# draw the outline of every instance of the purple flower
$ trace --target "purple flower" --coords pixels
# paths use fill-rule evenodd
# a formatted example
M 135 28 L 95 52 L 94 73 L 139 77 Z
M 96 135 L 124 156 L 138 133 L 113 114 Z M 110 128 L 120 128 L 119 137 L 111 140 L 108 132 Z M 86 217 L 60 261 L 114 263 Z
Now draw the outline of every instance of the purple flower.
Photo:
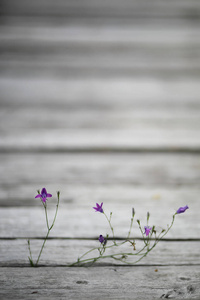
M 52 197 L 52 195 L 48 193 L 47 192 L 45 188 L 43 188 L 40 195 L 39 193 L 35 198 L 41 198 L 41 200 L 45 203 L 47 199 L 47 197 Z
M 148 236 L 150 232 L 152 229 L 153 228 L 149 226 L 145 226 L 144 228 L 145 230 L 144 234 L 145 232 L 146 236 Z
M 179 208 L 176 213 L 178 214 L 183 213 L 189 208 L 187 205 L 183 207 L 181 207 Z
M 97 203 L 96 202 L 96 207 L 92 207 L 98 212 L 103 213 L 103 208 L 102 210 L 103 201 L 100 205 Z
M 103 235 L 100 235 L 99 238 L 99 242 L 102 243 L 103 243 L 105 239 L 104 239 Z
M 104 238 L 103 235 L 100 235 L 99 238 L 99 242 L 104 245 L 106 245 L 107 241 L 108 240 Z

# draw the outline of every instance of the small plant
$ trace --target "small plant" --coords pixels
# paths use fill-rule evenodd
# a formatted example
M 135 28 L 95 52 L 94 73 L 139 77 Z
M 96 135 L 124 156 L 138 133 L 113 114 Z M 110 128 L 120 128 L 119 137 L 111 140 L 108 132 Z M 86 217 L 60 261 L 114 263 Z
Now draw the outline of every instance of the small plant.
M 30 240 L 28 239 L 29 259 L 30 264 L 32 267 L 36 267 L 38 264 L 43 250 L 48 237 L 55 223 L 57 215 L 59 204 L 60 197 L 60 193 L 58 190 L 57 195 L 57 202 L 56 209 L 53 221 L 50 227 L 48 218 L 47 209 L 47 198 L 53 197 L 52 196 L 52 194 L 47 193 L 46 189 L 44 187 L 41 192 L 38 190 L 38 195 L 34 198 L 40 198 L 44 208 L 45 212 L 46 221 L 47 229 L 47 233 L 42 245 L 37 259 L 35 263 L 33 262 L 31 249 Z
M 94 210 L 104 215 L 109 225 L 112 235 L 110 239 L 108 233 L 105 237 L 102 235 L 99 236 L 98 240 L 100 244 L 96 247 L 91 249 L 78 258 L 76 262 L 69 266 L 79 266 L 90 265 L 100 260 L 111 258 L 116 261 L 123 263 L 132 265 L 137 263 L 147 256 L 147 255 L 169 231 L 173 226 L 176 215 L 183 213 L 190 207 L 187 206 L 181 207 L 173 214 L 171 224 L 165 229 L 161 229 L 159 233 L 154 225 L 149 227 L 149 221 L 150 215 L 148 211 L 147 216 L 147 222 L 143 229 L 140 220 L 137 220 L 137 223 L 142 236 L 143 245 L 140 249 L 136 249 L 136 243 L 135 239 L 131 238 L 131 232 L 135 215 L 135 211 L 136 210 L 132 209 L 132 216 L 128 233 L 126 238 L 122 241 L 117 242 L 114 233 L 114 229 L 111 223 L 112 213 L 111 211 L 109 218 L 105 213 L 103 207 L 103 203 L 100 204 L 96 203 L 96 207 L 93 207 Z M 132 251 L 125 252 L 117 250 L 126 243 L 132 246 Z M 106 254 L 106 251 L 110 249 L 115 250 L 110 254 Z M 91 253 L 97 253 L 97 255 L 91 257 Z M 127 261 L 131 257 L 134 259 L 131 261 Z
M 142 260 L 149 252 L 153 250 L 158 243 L 169 231 L 172 227 L 174 223 L 176 215 L 183 213 L 189 208 L 187 205 L 178 209 L 172 216 L 172 220 L 170 225 L 168 225 L 166 229 L 162 229 L 158 231 L 155 225 L 149 225 L 150 214 L 147 211 L 147 217 L 145 226 L 142 226 L 139 219 L 136 220 L 139 230 L 141 234 L 142 246 L 137 250 L 136 239 L 132 238 L 131 235 L 135 214 L 134 207 L 132 210 L 132 215 L 129 230 L 126 238 L 123 240 L 116 239 L 114 232 L 114 229 L 111 222 L 112 218 L 112 211 L 108 217 L 103 208 L 103 202 L 100 204 L 96 203 L 96 206 L 92 208 L 97 212 L 105 216 L 110 228 L 112 236 L 110 237 L 107 233 L 105 237 L 101 234 L 98 238 L 98 246 L 91 249 L 79 257 L 76 262 L 75 262 L 67 266 L 87 266 L 91 265 L 100 260 L 110 258 L 116 261 L 130 265 L 135 264 Z M 34 198 L 40 198 L 44 208 L 47 228 L 47 233 L 42 245 L 36 262 L 33 261 L 30 242 L 28 238 L 29 259 L 30 265 L 34 267 L 38 266 L 39 261 L 46 242 L 51 231 L 55 223 L 57 215 L 59 205 L 60 197 L 60 192 L 57 192 L 57 202 L 55 214 L 51 225 L 50 227 L 47 212 L 47 199 L 53 196 L 48 193 L 44 187 L 41 192 L 38 189 L 38 195 Z M 131 251 L 124 251 L 122 246 L 126 244 L 131 246 Z M 132 258 L 132 261 L 128 260 L 128 258 Z M 110 249 L 112 253 L 108 253 Z

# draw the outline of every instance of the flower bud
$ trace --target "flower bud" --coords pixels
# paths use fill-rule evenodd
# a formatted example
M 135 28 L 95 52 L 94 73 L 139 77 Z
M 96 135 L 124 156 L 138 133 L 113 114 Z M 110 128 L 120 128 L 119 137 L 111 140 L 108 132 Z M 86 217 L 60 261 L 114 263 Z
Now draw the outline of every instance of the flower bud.
M 135 215 L 135 210 L 136 209 L 132 208 L 132 217 L 136 216 Z

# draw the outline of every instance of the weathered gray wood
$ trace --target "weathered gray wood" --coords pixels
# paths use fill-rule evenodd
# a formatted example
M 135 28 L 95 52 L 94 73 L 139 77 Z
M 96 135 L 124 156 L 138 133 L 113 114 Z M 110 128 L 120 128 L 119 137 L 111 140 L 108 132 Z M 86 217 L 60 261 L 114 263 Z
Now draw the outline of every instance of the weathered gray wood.
M 71 0 L 66 1 L 60 0 L 55 3 L 53 0 L 49 1 L 27 1 L 21 0 L 16 3 L 16 2 L 12 0 L 2 1 L 2 10 L 4 14 L 13 15 L 46 16 L 85 17 L 131 17 L 165 17 L 176 18 L 181 17 L 191 19 L 199 17 L 200 6 L 198 0 L 190 0 L 190 2 L 185 0 L 179 1 L 173 1 L 173 6 L 170 2 L 155 0 L 145 0 L 135 1 L 125 0 L 123 3 L 119 0 L 111 0 L 103 1 L 93 0 L 75 1 Z
M 114 32 L 106 33 L 111 36 L 111 41 L 103 40 L 101 38 L 95 40 L 93 36 L 96 32 L 98 36 L 98 29 L 88 36 L 88 29 L 86 28 L 84 33 L 82 29 L 76 31 L 82 35 L 74 40 L 71 38 L 66 39 L 65 35 L 69 33 L 67 31 L 60 41 L 55 37 L 58 32 L 52 33 L 52 39 L 46 41 L 41 44 L 44 34 L 37 35 L 37 39 L 31 36 L 32 32 L 27 32 L 27 36 L 19 37 L 17 43 L 14 30 L 10 40 L 7 36 L 0 49 L 1 55 L 0 63 L 1 69 L 1 74 L 16 76 L 38 76 L 47 75 L 53 77 L 57 74 L 61 77 L 71 77 L 76 74 L 79 77 L 85 75 L 89 76 L 94 75 L 106 76 L 110 75 L 119 77 L 122 75 L 145 75 L 158 76 L 159 73 L 162 77 L 170 74 L 172 76 L 198 76 L 200 67 L 199 46 L 199 42 L 196 30 L 191 30 L 190 36 L 194 36 L 193 39 L 185 37 L 181 31 L 177 30 L 177 35 L 182 36 L 178 43 L 169 31 L 162 32 L 162 36 L 171 36 L 166 45 L 159 33 L 154 30 L 141 32 L 134 31 Z M 120 36 L 125 33 L 131 37 L 125 40 Z M 153 41 L 148 41 L 148 35 L 153 36 Z M 74 34 L 72 27 L 72 34 Z M 116 36 L 114 40 L 113 35 Z
M 177 216 L 175 225 L 168 237 L 180 238 L 199 238 L 199 205 L 198 201 L 200 192 L 198 184 L 199 180 L 199 157 L 193 155 L 163 154 L 155 155 L 151 154 L 145 155 L 140 154 L 134 155 L 88 155 L 79 154 L 59 155 L 30 155 L 26 154 L 10 155 L 2 154 L 0 173 L 1 179 L 0 204 L 2 208 L 0 212 L 0 231 L 2 237 L 19 237 L 44 236 L 46 229 L 44 211 L 39 199 L 34 199 L 37 190 L 45 186 L 54 196 L 48 203 L 50 210 L 50 219 L 54 213 L 56 201 L 56 191 L 61 190 L 61 202 L 56 225 L 53 232 L 53 236 L 79 237 L 83 236 L 90 237 L 97 236 L 102 229 L 105 234 L 108 229 L 107 222 L 101 214 L 96 214 L 92 208 L 96 203 L 104 202 L 104 208 L 107 214 L 113 211 L 113 223 L 116 228 L 116 235 L 123 236 L 127 233 L 133 206 L 137 212 L 136 217 L 142 220 L 145 226 L 147 210 L 151 213 L 151 222 L 158 226 L 165 227 L 170 222 L 172 214 L 181 206 L 187 205 L 191 208 L 183 215 Z
M 188 265 L 199 266 L 200 264 L 199 252 L 200 248 L 200 241 L 194 242 L 188 241 L 178 242 L 163 241 L 158 243 L 156 247 L 144 258 L 138 263 L 145 266 L 152 265 Z M 51 239 L 47 241 L 38 265 L 56 266 L 60 265 L 65 266 L 76 262 L 79 257 L 92 248 L 100 246 L 99 245 L 98 237 L 96 240 L 85 240 Z M 0 266 L 29 266 L 28 256 L 29 256 L 28 248 L 26 239 L 18 239 L 14 240 L 1 240 Z M 30 239 L 33 260 L 36 261 L 43 242 L 43 240 Z M 123 253 L 121 251 L 134 253 L 133 248 L 129 243 L 126 246 L 108 249 L 105 254 Z M 127 265 L 115 260 L 111 258 L 106 258 L 97 262 L 97 265 L 113 264 L 116 265 Z M 136 251 L 139 251 L 143 246 L 143 242 L 136 239 Z M 85 257 L 86 258 L 90 258 L 99 256 L 97 250 Z M 140 258 L 139 256 L 127 258 L 127 262 L 131 263 Z M 110 240 L 107 245 L 112 243 Z
M 73 81 L 65 82 L 57 81 L 55 87 L 52 81 L 39 80 L 27 82 L 15 80 L 1 80 L 1 87 L 2 100 L 1 121 L 2 131 L 0 145 L 2 151 L 39 150 L 47 151 L 88 150 L 104 150 L 108 149 L 121 150 L 125 149 L 136 150 L 174 150 L 199 151 L 199 106 L 198 95 L 199 83 L 183 81 L 180 83 L 162 82 L 157 86 L 146 81 L 140 81 L 135 84 L 130 82 L 117 81 L 101 82 L 95 81 L 91 83 L 89 80 L 77 82 Z M 10 83 L 17 92 L 14 97 L 13 90 L 9 89 Z M 163 83 L 165 88 L 161 88 Z M 59 96 L 59 101 L 55 100 Z M 133 98 L 136 93 L 136 99 Z
M 145 111 L 159 110 L 163 108 L 168 110 L 170 107 L 173 115 L 173 108 L 177 110 L 179 108 L 177 115 L 186 108 L 191 110 L 199 107 L 198 94 L 199 81 L 198 78 L 181 78 L 177 81 L 167 78 L 163 79 L 133 78 L 95 78 L 91 79 L 86 77 L 77 80 L 71 79 L 55 78 L 29 77 L 31 78 L 9 77 L 5 75 L 0 79 L 1 97 L 1 102 L 6 108 L 12 103 L 14 109 L 20 105 L 33 107 L 37 109 L 39 104 L 41 108 L 46 107 L 62 108 L 68 110 L 73 108 L 78 110 L 91 109 L 106 109 L 110 110 L 115 109 L 128 109 L 132 112 L 139 110 L 142 112 L 141 107 Z
M 200 155 L 172 153 L 171 154 L 159 153 L 134 154 L 90 153 L 83 154 L 79 153 L 75 154 L 71 153 L 65 154 L 59 153 L 46 154 L 48 153 L 28 154 L 21 153 L 15 154 L 0 154 L 1 164 L 0 168 L 1 186 L 0 198 L 7 197 L 25 199 L 27 201 L 34 198 L 32 194 L 44 184 L 51 185 L 50 189 L 61 189 L 67 198 L 67 190 L 74 188 L 76 194 L 76 187 L 89 187 L 93 188 L 98 187 L 102 189 L 107 189 L 118 186 L 118 189 L 122 188 L 123 191 L 126 187 L 128 192 L 132 189 L 138 188 L 162 189 L 168 187 L 175 189 L 179 188 L 186 189 L 199 189 L 200 171 Z M 2 193 L 4 187 L 11 189 L 9 194 Z M 30 192 L 27 189 L 24 191 L 18 189 L 27 186 Z M 149 200 L 153 195 L 151 191 L 147 196 Z M 31 192 L 28 184 L 32 186 L 33 190 Z M 34 141 L 37 147 L 38 142 L 37 139 Z
M 2 268 L 0 272 L 0 277 L 1 285 L 0 296 L 4 299 L 21 299 L 53 299 L 57 298 L 62 299 L 145 299 L 175 298 L 178 299 L 200 299 L 200 266 L 179 267 L 181 266 L 157 267 L 149 267 L 124 267 L 83 268 L 33 268 Z
M 64 55 L 61 53 L 49 53 L 49 49 L 55 48 L 54 46 L 46 44 L 43 49 L 24 46 L 23 49 L 15 44 L 2 50 L 3 54 L 5 51 L 8 55 L 3 55 L 0 61 L 1 72 L 0 76 L 31 77 L 56 77 L 57 75 L 61 78 L 70 78 L 75 77 L 82 78 L 83 76 L 90 77 L 119 77 L 151 76 L 156 78 L 177 77 L 189 77 L 198 78 L 200 67 L 199 47 L 193 45 L 188 50 L 187 47 L 179 47 L 178 50 L 173 48 L 163 50 L 163 48 L 158 45 L 151 49 L 148 49 L 148 54 L 143 50 L 145 46 L 141 45 L 135 49 L 125 49 L 116 53 L 113 48 L 117 47 L 120 48 L 120 44 L 109 47 L 105 47 L 103 51 L 99 52 L 99 46 L 94 47 L 90 45 L 89 50 L 79 45 L 73 46 L 68 50 L 62 45 L 58 45 L 59 49 L 64 47 L 63 51 L 68 54 Z M 190 60 L 182 58 L 182 52 L 186 52 L 185 56 L 192 57 Z M 12 54 L 13 51 L 21 55 Z M 44 48 L 48 49 L 47 54 Z M 40 53 L 38 58 L 37 52 Z M 44 55 L 40 54 L 45 51 Z M 81 53 L 76 53 L 82 51 Z
M 46 114 L 40 109 L 46 105 L 45 101 L 41 102 L 41 106 L 38 106 L 34 103 L 22 103 L 17 106 L 13 98 L 13 102 L 1 104 L 1 117 L 0 124 L 5 132 L 11 133 L 19 130 L 48 129 L 52 129 L 57 130 L 61 129 L 72 130 L 81 130 L 84 132 L 92 130 L 100 130 L 131 131 L 135 132 L 156 131 L 166 132 L 171 130 L 184 131 L 197 131 L 200 125 L 200 106 L 199 102 L 193 103 L 193 105 L 189 102 L 171 105 L 166 107 L 164 103 L 144 101 L 142 104 L 137 99 L 133 102 L 121 103 L 121 107 L 118 107 L 119 103 L 114 103 L 111 99 L 109 103 L 101 103 L 96 99 L 91 107 L 86 106 L 85 108 L 79 99 L 75 102 L 68 100 L 65 105 L 59 102 L 56 105 L 51 102 L 46 106 L 45 110 Z
M 10 131 L 1 139 L 0 144 L 1 151 L 5 152 L 14 151 L 19 152 L 20 150 L 25 151 L 48 151 L 52 152 L 59 151 L 57 152 L 78 151 L 110 151 L 127 151 L 125 150 L 134 151 L 162 151 L 199 152 L 200 150 L 199 130 L 180 130 L 174 129 L 174 131 L 154 129 L 150 130 L 146 129 L 140 130 L 135 129 L 131 130 L 96 130 L 95 133 L 92 129 L 88 130 L 84 130 L 52 129 L 51 131 L 48 129 L 42 129 L 38 131 L 34 129 L 27 129 L 24 128 L 19 130 L 15 129 Z
M 161 201 L 142 198 L 138 200 L 134 199 L 119 197 L 118 190 L 110 200 L 107 194 L 98 201 L 88 197 L 87 202 L 85 198 L 81 198 L 65 205 L 61 202 L 55 226 L 51 232 L 51 236 L 60 237 L 96 237 L 101 234 L 106 235 L 107 233 L 111 236 L 110 229 L 104 215 L 94 212 L 93 207 L 96 201 L 100 202 L 104 201 L 104 209 L 107 215 L 113 212 L 112 223 L 115 230 L 115 235 L 123 237 L 127 236 L 129 230 L 132 211 L 133 206 L 136 211 L 135 222 L 133 226 L 132 235 L 140 238 L 141 234 L 136 223 L 136 219 L 140 219 L 142 228 L 146 225 L 146 215 L 148 210 L 151 214 L 150 225 L 155 225 L 158 232 L 162 231 L 162 228 L 166 229 L 171 222 L 173 213 L 181 206 L 188 204 L 190 208 L 184 215 L 177 215 L 174 226 L 168 234 L 166 238 L 172 238 L 177 239 L 199 238 L 199 215 L 198 211 L 199 206 L 198 202 L 194 196 L 188 202 L 178 199 L 177 204 L 170 197 Z M 42 205 L 38 203 L 39 208 L 27 207 L 14 207 L 2 208 L 0 212 L 0 237 L 33 237 L 38 236 L 43 237 L 46 233 L 46 224 L 44 211 Z M 53 219 L 56 203 L 50 203 L 49 217 L 50 223 Z M 34 199 L 31 201 L 38 201 Z
M 147 0 L 121 0 L 41 1 L 8 0 L 1 2 L 0 57 L 0 86 L 1 94 L 0 129 L 0 161 L 0 299 L 56 299 L 130 299 L 175 298 L 198 299 L 200 294 L 199 224 L 199 195 L 200 163 L 198 154 L 200 150 L 199 126 L 200 122 L 199 86 L 200 52 L 199 26 L 200 2 L 196 0 L 169 1 Z M 163 241 L 141 262 L 141 266 L 130 267 L 110 266 L 114 262 L 109 259 L 92 268 L 63 268 L 67 263 L 71 263 L 87 250 L 99 244 L 97 239 L 100 234 L 111 233 L 104 216 L 91 209 L 96 202 L 103 202 L 106 213 L 113 212 L 113 224 L 116 236 L 125 237 L 129 229 L 132 207 L 136 209 L 136 219 L 140 217 L 142 226 L 146 225 L 146 211 L 151 213 L 150 224 L 165 227 L 178 207 L 188 204 L 190 208 L 185 214 L 177 216 L 167 241 Z M 27 238 L 44 236 L 46 232 L 45 215 L 39 199 L 34 199 L 37 190 L 44 186 L 54 195 L 48 202 L 50 220 L 52 220 L 55 207 L 55 190 L 61 190 L 61 202 L 57 220 L 44 249 L 41 259 L 41 268 L 29 268 Z M 34 238 L 30 243 L 35 260 L 42 244 L 42 239 Z M 140 236 L 134 223 L 133 236 Z M 136 249 L 140 247 L 141 241 L 136 239 Z M 111 151 L 108 155 L 101 153 L 107 150 Z M 124 250 L 133 251 L 128 245 Z M 121 155 L 113 153 L 125 150 Z M 134 153 L 141 150 L 143 154 Z M 66 151 L 67 155 L 60 153 Z
M 162 14 L 167 12 L 166 8 L 170 8 L 170 19 L 177 9 L 181 17 L 190 19 L 190 26 L 183 22 L 169 22 L 158 21 L 142 22 L 140 13 L 139 23 L 133 18 L 127 23 L 116 21 L 114 25 L 110 25 L 110 17 L 106 24 L 104 18 L 107 14 L 114 13 L 116 9 L 123 18 L 124 8 L 127 13 L 138 14 L 137 8 L 141 8 L 140 3 L 128 1 L 123 7 L 117 0 L 110 3 L 100 3 L 103 13 L 99 7 L 99 2 L 84 2 L 78 3 L 65 2 L 57 3 L 57 13 L 60 9 L 61 14 L 72 14 L 73 18 L 66 23 L 47 24 L 44 20 L 22 18 L 18 19 L 14 18 L 7 19 L 3 24 L 0 34 L 3 42 L 0 47 L 1 55 L 0 63 L 2 76 L 20 76 L 25 77 L 29 76 L 62 77 L 69 77 L 102 76 L 136 76 L 140 75 L 161 77 L 166 76 L 177 79 L 177 77 L 199 76 L 199 32 L 196 22 L 191 22 L 194 18 L 193 10 L 197 16 L 199 12 L 199 5 L 197 1 L 189 4 L 182 1 L 179 8 L 179 2 L 173 3 L 174 7 L 171 10 L 171 5 L 163 3 L 150 3 L 146 1 L 142 5 L 148 5 L 148 9 L 142 9 L 144 16 L 151 11 L 160 18 Z M 17 3 L 17 7 L 12 1 L 4 3 L 5 7 L 9 7 L 7 12 L 11 11 L 11 15 L 20 13 L 20 8 L 26 17 L 29 13 L 34 14 L 34 9 L 38 9 L 38 4 Z M 38 14 L 50 14 L 51 9 L 55 10 L 55 6 L 48 5 L 44 2 L 40 7 Z M 84 11 L 93 17 L 89 22 L 84 16 Z M 80 18 L 80 9 L 82 18 L 78 21 L 73 19 L 76 15 Z M 161 15 L 158 14 L 161 8 Z M 133 8 L 127 10 L 129 6 Z

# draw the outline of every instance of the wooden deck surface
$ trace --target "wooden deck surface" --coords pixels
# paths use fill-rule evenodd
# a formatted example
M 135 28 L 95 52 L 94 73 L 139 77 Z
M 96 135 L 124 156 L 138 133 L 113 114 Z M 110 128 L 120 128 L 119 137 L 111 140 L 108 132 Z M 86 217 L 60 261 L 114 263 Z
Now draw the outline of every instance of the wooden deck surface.
M 0 299 L 158 299 L 163 298 L 186 299 L 200 299 L 200 223 L 199 212 L 200 202 L 200 0 L 177 0 L 173 1 L 155 0 L 42 0 L 2 0 L 0 6 L 0 213 Z M 106 213 L 113 212 L 113 223 L 117 238 L 121 239 L 127 235 L 132 209 L 135 208 L 136 216 L 145 225 L 146 211 L 150 212 L 152 224 L 164 227 L 170 223 L 172 214 L 181 206 L 188 205 L 190 209 L 184 214 L 176 216 L 174 227 L 162 242 L 136 266 L 126 266 L 108 259 L 88 268 L 72 268 L 66 267 L 86 251 L 97 245 L 99 234 L 106 234 L 109 229 L 102 215 L 94 212 L 92 208 L 97 203 L 103 202 Z M 33 259 L 37 256 L 46 232 L 45 216 L 40 201 L 34 198 L 38 189 L 45 187 L 53 196 L 48 203 L 50 220 L 53 216 L 57 189 L 62 193 L 57 220 L 44 249 L 38 268 L 30 268 L 28 260 L 27 238 L 31 241 Z M 136 239 L 137 247 L 141 244 L 139 232 L 134 224 L 133 235 Z

